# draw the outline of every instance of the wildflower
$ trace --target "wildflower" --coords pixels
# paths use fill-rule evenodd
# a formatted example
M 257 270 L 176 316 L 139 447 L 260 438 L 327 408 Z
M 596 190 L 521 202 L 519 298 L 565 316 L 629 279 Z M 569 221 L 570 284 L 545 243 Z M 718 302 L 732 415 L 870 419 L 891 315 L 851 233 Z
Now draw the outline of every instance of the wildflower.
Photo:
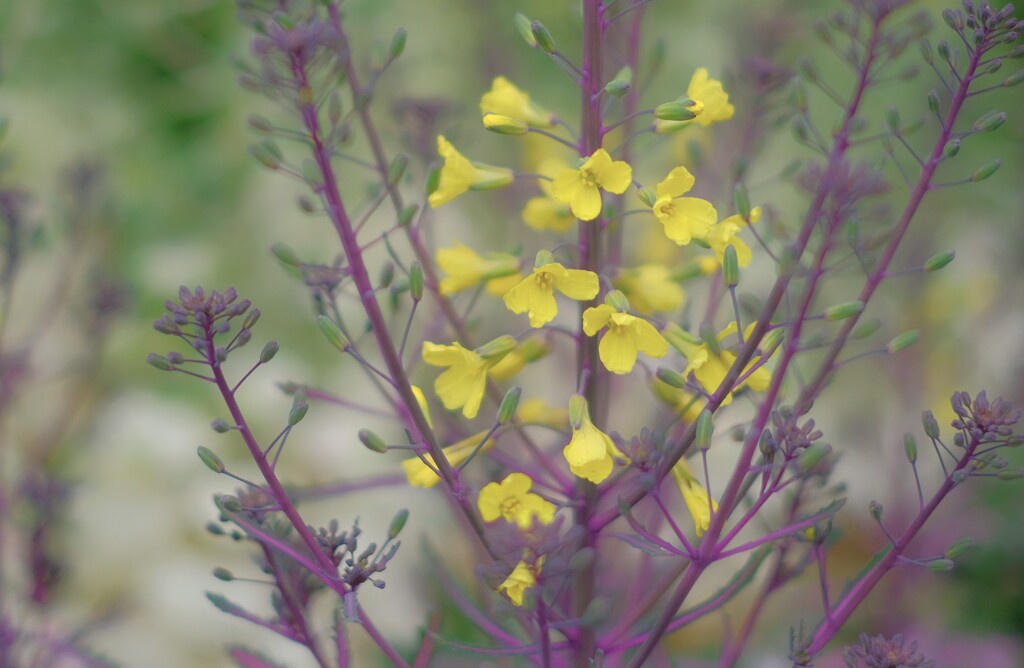
M 615 457 L 626 458 L 616 447 L 609 436 L 595 427 L 590 419 L 586 400 L 581 395 L 574 395 L 570 401 L 570 420 L 572 427 L 572 436 L 570 442 L 563 450 L 563 455 L 567 461 L 573 474 L 597 484 L 605 480 L 611 473 Z
M 656 187 L 656 200 L 652 206 L 653 213 L 663 225 L 667 236 L 678 245 L 688 245 L 694 237 L 703 239 L 717 219 L 717 212 L 711 203 L 699 198 L 680 197 L 692 188 L 695 182 L 693 175 L 683 166 L 674 168 Z
M 538 106 L 531 103 L 529 95 L 500 75 L 493 80 L 491 90 L 483 95 L 480 102 L 480 111 L 482 115 L 495 114 L 507 116 L 524 122 L 533 127 L 549 128 L 555 125 L 555 116 Z
M 491 482 L 481 489 L 478 501 L 478 505 L 482 518 L 487 522 L 492 522 L 500 517 L 524 530 L 531 528 L 535 517 L 542 524 L 550 524 L 553 520 L 556 508 L 553 504 L 540 496 L 530 492 L 533 482 L 529 476 L 518 472 L 509 474 L 502 482 Z
M 436 465 L 430 454 L 424 454 L 422 459 L 418 456 L 403 460 L 401 465 L 410 485 L 416 487 L 431 488 L 440 482 L 440 478 L 434 469 Z M 442 449 L 442 451 L 450 464 L 454 467 L 462 464 L 481 442 L 483 438 L 487 435 L 487 431 L 482 431 Z M 480 451 L 484 452 L 494 445 L 495 439 L 489 438 L 480 447 Z
M 485 282 L 488 292 L 499 295 L 507 291 L 508 277 L 518 277 L 517 282 L 523 278 L 519 272 L 519 259 L 514 255 L 502 253 L 491 253 L 481 256 L 471 249 L 458 243 L 455 247 L 438 249 L 436 257 L 438 266 L 447 275 L 440 281 L 439 288 L 442 295 L 449 295 L 473 287 L 481 282 Z
M 423 342 L 422 356 L 425 362 L 434 366 L 449 367 L 436 378 L 434 389 L 448 410 L 453 410 L 461 407 L 464 416 L 471 419 L 477 415 L 485 391 L 487 371 L 515 347 L 515 341 L 510 337 L 500 337 L 481 348 L 476 350 L 467 350 L 455 341 L 450 345 L 441 345 L 430 342 Z
M 569 204 L 573 214 L 581 220 L 588 221 L 597 218 L 602 208 L 600 190 L 605 190 L 614 194 L 623 194 L 632 182 L 632 168 L 626 162 L 613 160 L 604 148 L 596 150 L 578 169 L 565 169 L 557 175 L 552 185 L 552 196 L 561 202 Z
M 687 90 L 686 97 L 703 105 L 702 112 L 691 121 L 669 121 L 657 120 L 655 124 L 656 131 L 660 133 L 671 132 L 684 128 L 691 122 L 706 127 L 714 123 L 732 118 L 734 111 L 733 105 L 729 103 L 728 95 L 724 90 L 721 82 L 710 78 L 707 68 L 698 68 L 692 77 Z
M 603 328 L 608 328 L 599 344 L 599 355 L 602 362 L 609 371 L 618 374 L 627 374 L 634 368 L 639 351 L 654 357 L 661 357 L 667 354 L 669 347 L 667 342 L 654 326 L 645 320 L 617 310 L 609 304 L 603 304 L 598 306 L 589 308 L 583 314 L 584 332 L 589 336 L 593 336 Z
M 584 300 L 593 299 L 599 292 L 599 280 L 597 274 L 585 270 L 567 269 L 559 263 L 549 262 L 540 264 L 545 258 L 538 253 L 538 266 L 533 270 L 533 274 L 525 278 L 504 295 L 504 301 L 509 310 L 517 314 L 528 312 L 531 326 L 540 327 L 549 322 L 557 315 L 557 304 L 554 297 L 555 289 L 571 299 Z
M 685 295 L 683 289 L 673 280 L 667 267 L 662 264 L 645 264 L 638 267 L 622 271 L 615 283 L 628 297 L 631 305 L 636 312 L 647 315 L 657 312 L 670 312 L 682 305 Z
M 512 170 L 472 162 L 459 153 L 444 137 L 439 135 L 437 141 L 439 154 L 445 161 L 440 173 L 440 178 L 436 189 L 429 194 L 428 201 L 431 207 L 436 207 L 452 200 L 469 190 L 487 190 L 503 187 L 512 183 L 514 177 Z
M 535 338 L 529 338 L 518 345 L 489 370 L 488 374 L 492 379 L 500 381 L 511 378 L 517 374 L 528 364 L 546 356 L 549 350 L 545 343 Z
M 694 521 L 696 536 L 700 538 L 710 525 L 712 504 L 715 512 L 719 509 L 717 503 L 709 499 L 708 493 L 699 483 L 684 459 L 680 459 L 671 469 L 672 476 L 680 490 L 685 504 Z
M 529 227 L 539 230 L 549 230 L 557 232 L 564 232 L 570 229 L 577 220 L 567 204 L 556 199 L 552 195 L 552 180 L 546 178 L 538 179 L 539 186 L 545 196 L 535 197 L 528 200 L 522 212 L 522 219 Z M 551 157 L 540 161 L 536 168 L 538 174 L 552 179 L 558 174 L 568 168 L 563 161 Z
M 497 588 L 498 593 L 504 591 L 514 605 L 522 606 L 525 592 L 537 584 L 537 578 L 540 574 L 544 559 L 543 555 L 532 562 L 528 549 L 524 554 L 524 558 L 520 560 L 514 569 L 509 575 Z
M 737 235 L 749 222 L 739 215 L 733 215 L 711 226 L 705 239 L 715 253 L 719 263 L 724 262 L 724 256 L 726 248 L 731 245 L 735 248 L 739 267 L 747 267 L 753 255 L 750 247 Z M 760 207 L 754 207 L 750 212 L 749 223 L 755 223 L 760 219 L 761 211 Z
M 717 335 L 715 345 L 710 345 L 686 333 L 675 324 L 670 323 L 665 331 L 673 346 L 687 358 L 688 363 L 684 375 L 692 372 L 707 392 L 712 393 L 718 389 L 736 358 L 735 352 L 721 349 L 720 342 L 737 331 L 736 323 L 732 322 Z M 762 366 L 732 388 L 723 400 L 722 405 L 730 403 L 734 392 L 745 386 L 749 386 L 756 391 L 766 391 L 771 380 L 771 375 L 767 368 Z M 740 376 L 744 375 L 761 362 L 760 355 L 755 355 Z M 757 323 L 752 323 L 744 330 L 747 338 Z

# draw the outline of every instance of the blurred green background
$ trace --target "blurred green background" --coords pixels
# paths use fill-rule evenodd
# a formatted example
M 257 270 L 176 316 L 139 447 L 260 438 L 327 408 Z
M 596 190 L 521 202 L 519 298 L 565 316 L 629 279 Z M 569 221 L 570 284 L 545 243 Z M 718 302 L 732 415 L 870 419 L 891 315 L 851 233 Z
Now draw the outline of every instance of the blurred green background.
M 305 665 L 303 655 L 212 609 L 201 592 L 222 590 L 241 601 L 262 601 L 260 587 L 219 583 L 209 574 L 215 564 L 245 570 L 243 551 L 208 536 L 202 527 L 214 514 L 209 495 L 226 488 L 193 456 L 196 444 L 220 444 L 206 425 L 222 413 L 217 396 L 197 383 L 158 373 L 143 362 L 148 351 L 166 352 L 170 342 L 149 327 L 181 284 L 236 288 L 265 312 L 255 340 L 278 339 L 283 349 L 274 366 L 250 383 L 244 398 L 264 434 L 277 429 L 290 405 L 273 384 L 284 379 L 337 388 L 342 368 L 315 330 L 304 288 L 282 271 L 267 249 L 281 240 L 328 263 L 338 251 L 326 221 L 300 213 L 294 202 L 303 187 L 261 167 L 246 152 L 255 135 L 245 126 L 248 113 L 278 113 L 271 103 L 239 87 L 234 59 L 247 57 L 248 33 L 238 24 L 232 3 L 201 0 L 34 2 L 0 3 L 0 114 L 9 120 L 7 147 L 15 162 L 1 178 L 35 192 L 35 215 L 55 235 L 57 175 L 68 162 L 84 157 L 105 165 L 113 205 L 110 268 L 127 285 L 130 309 L 116 324 L 102 371 L 104 398 L 71 466 L 78 483 L 70 523 L 62 533 L 71 569 L 60 593 L 57 619 L 68 628 L 113 609 L 114 618 L 94 631 L 88 645 L 126 666 L 227 666 L 223 645 L 236 640 L 271 649 L 291 665 Z M 1024 187 L 1022 92 L 1020 87 L 988 95 L 969 109 L 967 120 L 997 107 L 1012 114 L 1003 129 L 968 142 L 946 180 L 959 178 L 997 154 L 1003 169 L 986 182 L 933 193 L 920 215 L 903 256 L 907 268 L 940 250 L 956 249 L 955 263 L 937 276 L 901 278 L 878 312 L 890 332 L 922 327 L 922 343 L 895 361 L 871 359 L 849 369 L 816 409 L 832 443 L 851 446 L 843 467 L 854 500 L 843 520 L 854 523 L 836 559 L 855 570 L 878 541 L 863 510 L 871 497 L 892 503 L 907 499 L 906 478 L 890 479 L 876 470 L 899 461 L 902 432 L 920 431 L 918 417 L 925 407 L 948 419 L 949 392 L 987 388 L 1020 404 L 1024 398 Z M 549 107 L 572 119 L 577 97 L 569 80 L 541 52 L 527 49 L 512 24 L 516 10 L 546 23 L 567 54 L 577 53 L 578 3 L 453 0 L 349 0 L 344 6 L 358 55 L 402 25 L 410 32 L 406 53 L 381 82 L 374 106 L 391 151 L 403 150 L 418 159 L 408 191 L 418 194 L 425 165 L 416 156 L 424 141 L 399 113 L 411 102 L 445 109 L 435 127 L 484 163 L 514 163 L 519 145 L 480 129 L 476 103 L 493 76 L 504 73 Z M 902 621 L 928 647 L 940 647 L 935 629 L 954 628 L 953 638 L 997 648 L 1010 661 L 1021 660 L 1024 602 L 1019 583 L 1024 547 L 1018 487 L 973 485 L 943 517 L 955 531 L 936 531 L 934 550 L 970 534 L 982 545 L 953 576 L 922 575 L 911 578 L 897 613 L 854 620 L 875 633 Z M 813 36 L 812 22 L 845 2 L 665 2 L 647 8 L 646 33 L 665 37 L 668 61 L 645 100 L 652 104 L 678 95 L 698 65 L 723 78 L 737 101 L 749 98 L 729 87 L 729 76 L 759 47 L 790 67 L 809 54 L 836 89 L 847 90 L 848 74 Z M 315 408 L 290 454 L 290 478 L 325 483 L 388 469 L 388 464 L 353 448 L 355 425 L 339 411 Z M 378 600 L 366 602 L 396 638 L 411 640 L 426 618 L 420 591 L 426 566 L 410 548 Z M 434 217 L 443 239 L 471 237 L 478 248 L 507 246 L 518 237 L 516 215 L 497 218 L 486 195 L 469 198 Z M 772 179 L 793 157 L 808 157 L 784 127 L 752 166 L 752 200 L 777 205 L 785 222 L 797 219 L 803 201 L 792 186 Z M 879 88 L 867 107 L 879 123 L 886 105 L 897 104 L 906 118 L 926 117 L 925 92 L 938 85 L 929 71 L 914 80 Z M 365 526 L 383 526 L 402 502 L 391 489 L 318 507 L 323 517 L 360 518 Z M 764 651 L 784 656 L 787 626 L 800 616 L 789 613 L 765 627 Z M 687 150 L 675 143 L 661 148 L 651 178 Z M 836 111 L 823 96 L 814 95 L 815 117 L 830 128 Z M 785 604 L 816 620 L 816 603 L 791 596 Z M 425 494 L 414 498 L 422 518 L 443 506 Z M 941 32 L 940 2 L 925 2 Z M 412 519 L 420 536 L 444 531 Z M 890 167 L 896 200 L 906 189 Z M 390 597 L 407 597 L 417 604 L 398 607 Z M 869 608 L 887 609 L 882 593 Z M 714 132 L 703 151 L 715 152 Z M 921 62 L 912 48 L 905 62 Z M 921 147 L 932 127 L 919 133 Z

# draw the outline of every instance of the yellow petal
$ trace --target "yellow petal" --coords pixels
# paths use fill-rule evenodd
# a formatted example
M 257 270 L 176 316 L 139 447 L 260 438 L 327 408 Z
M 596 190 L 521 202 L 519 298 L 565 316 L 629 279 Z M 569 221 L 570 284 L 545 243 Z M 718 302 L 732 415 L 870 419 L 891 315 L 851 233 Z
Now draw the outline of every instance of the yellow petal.
M 710 78 L 706 68 L 699 68 L 694 74 L 688 87 L 687 97 L 702 102 L 704 106 L 703 112 L 695 118 L 694 122 L 706 127 L 716 122 L 732 118 L 734 111 L 734 106 L 728 102 L 728 95 L 724 90 L 721 82 Z
M 604 327 L 606 326 L 614 313 L 616 312 L 614 308 L 606 304 L 602 304 L 597 306 L 586 309 L 583 314 L 583 328 L 587 336 L 593 336 Z
M 666 355 L 669 348 L 668 343 L 659 331 L 650 323 L 640 318 L 635 318 L 631 327 L 635 344 L 638 350 L 652 357 L 659 358 Z
M 656 186 L 656 194 L 659 199 L 663 197 L 676 198 L 691 190 L 695 183 L 695 178 L 686 167 L 680 166 L 670 171 L 666 178 Z
M 574 431 L 571 441 L 563 450 L 563 455 L 569 464 L 571 472 L 577 476 L 598 484 L 609 476 L 613 468 L 613 460 L 603 439 L 607 437 L 590 424 L 589 428 L 585 425 L 580 429 Z
M 564 232 L 570 229 L 576 220 L 568 206 L 551 197 L 535 197 L 528 201 L 522 213 L 523 220 L 531 228 L 541 230 L 549 230 L 557 232 Z
M 609 371 L 616 374 L 625 374 L 631 372 L 636 362 L 637 354 L 637 348 L 628 329 L 609 329 L 602 338 L 599 345 L 599 355 L 602 362 Z
M 411 389 L 421 411 L 424 415 L 429 427 L 433 428 L 432 419 L 429 410 L 429 406 L 422 389 L 415 385 L 410 385 Z
M 437 189 L 429 195 L 428 200 L 431 207 L 437 207 L 453 199 L 466 192 L 476 179 L 476 170 L 467 158 L 461 155 L 444 137 L 439 135 L 437 141 L 439 155 L 446 160 L 441 170 L 440 178 Z
M 602 201 L 599 189 L 595 187 L 586 186 L 581 184 L 573 193 L 569 202 L 573 215 L 583 221 L 589 221 L 595 219 L 601 214 L 602 208 Z
M 422 356 L 425 362 L 434 366 L 450 366 L 464 361 L 466 351 L 462 346 L 457 343 L 450 345 L 439 345 L 425 340 L 422 349 Z
M 659 217 L 664 225 L 666 235 L 679 245 L 688 244 L 694 238 L 703 238 L 717 220 L 717 212 L 711 203 L 698 198 L 683 197 L 673 201 L 672 214 L 666 218 Z
M 574 300 L 591 300 L 598 294 L 600 287 L 598 275 L 593 272 L 584 270 L 568 269 L 560 276 L 556 276 L 553 285 L 561 293 Z
M 613 194 L 621 194 L 625 192 L 632 183 L 632 169 L 630 165 L 623 161 L 614 161 L 600 172 L 598 176 L 598 182 L 601 188 Z

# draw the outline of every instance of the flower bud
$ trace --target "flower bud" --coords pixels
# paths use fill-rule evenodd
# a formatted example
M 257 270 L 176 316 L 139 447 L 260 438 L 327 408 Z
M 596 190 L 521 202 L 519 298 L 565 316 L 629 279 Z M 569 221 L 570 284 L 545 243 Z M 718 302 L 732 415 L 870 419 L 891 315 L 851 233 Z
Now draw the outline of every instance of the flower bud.
M 262 142 L 262 143 L 249 146 L 249 153 L 267 168 L 275 170 L 281 167 L 280 155 L 270 148 L 275 145 L 270 142 Z
M 733 288 L 739 283 L 739 275 L 738 258 L 736 250 L 734 246 L 730 244 L 725 251 L 723 261 L 723 275 L 724 281 L 727 287 Z
M 1002 81 L 1002 87 L 1011 87 L 1020 84 L 1024 79 L 1024 70 L 1019 70 L 1012 74 Z
M 1024 478 L 1024 469 L 1018 469 L 1014 470 L 1007 470 L 999 471 L 996 475 L 999 480 L 1009 481 Z
M 407 522 L 409 515 L 409 511 L 404 508 L 399 510 L 393 518 L 389 526 L 388 533 L 389 538 L 392 539 L 396 538 L 401 532 Z
M 414 302 L 418 302 L 422 299 L 424 287 L 424 276 L 422 266 L 418 261 L 414 261 L 411 265 L 409 270 L 408 279 L 410 294 Z
M 604 88 L 605 92 L 615 97 L 619 97 L 627 93 L 631 89 L 632 71 L 630 67 L 627 66 L 620 69 L 614 78 Z
M 709 449 L 711 444 L 714 428 L 713 418 L 711 412 L 703 408 L 696 422 L 695 442 L 698 448 L 705 451 Z
M 924 61 L 930 65 L 933 61 L 932 47 L 930 43 L 927 39 L 922 39 L 919 43 L 919 47 L 920 53 Z
M 588 405 L 586 399 L 581 395 L 575 394 L 570 398 L 569 407 L 569 414 L 570 426 L 574 429 L 578 429 L 581 425 L 583 421 L 588 414 Z
M 322 333 L 326 336 L 329 342 L 342 352 L 347 351 L 350 346 L 349 340 L 336 324 L 327 316 L 321 315 L 317 317 L 317 324 Z
M 257 114 L 251 114 L 247 120 L 249 126 L 254 130 L 265 133 L 273 131 L 275 126 L 264 116 Z
M 273 340 L 266 343 L 261 352 L 259 359 L 260 363 L 267 363 L 272 360 L 279 350 L 279 346 L 278 342 Z
M 872 500 L 869 504 L 869 512 L 873 518 L 877 522 L 881 522 L 881 519 L 884 508 L 878 501 Z
M 644 187 L 639 190 L 638 195 L 639 199 L 648 207 L 652 207 L 657 200 L 657 196 L 654 190 L 648 187 Z
M 948 548 L 944 554 L 945 559 L 953 560 L 961 556 L 971 549 L 975 546 L 975 542 L 973 538 L 967 537 L 958 541 Z
M 734 185 L 733 193 L 734 199 L 734 205 L 737 212 L 742 218 L 747 219 L 751 218 L 751 210 L 748 193 L 745 187 L 742 183 L 738 182 Z
M 476 349 L 476 353 L 486 360 L 496 362 L 503 358 L 516 347 L 516 339 L 509 335 L 502 335 L 486 343 L 482 346 Z
M 685 331 L 675 323 L 670 323 L 662 330 L 662 334 L 673 348 L 685 355 L 685 351 L 692 345 L 700 345 L 702 341 Z
M 663 382 L 672 387 L 682 389 L 686 387 L 686 380 L 683 375 L 673 370 L 663 367 L 659 367 L 656 372 L 656 377 Z
M 241 512 L 243 508 L 241 503 L 237 497 L 230 495 L 221 495 L 218 499 L 218 504 L 224 511 L 235 513 Z
M 218 579 L 222 581 L 229 582 L 234 580 L 235 576 L 227 569 L 222 567 L 218 567 L 213 570 L 213 576 Z
M 978 182 L 987 179 L 1001 167 L 1001 160 L 997 158 L 979 168 L 971 175 L 970 180 L 974 182 Z
M 932 272 L 940 270 L 952 262 L 955 257 L 955 251 L 946 251 L 932 256 L 924 264 L 925 271 Z
M 434 165 L 427 174 L 425 185 L 427 195 L 433 194 L 439 186 L 440 182 L 442 169 L 440 165 Z
M 146 359 L 147 363 L 160 370 L 169 371 L 174 369 L 174 366 L 170 363 L 166 357 L 151 352 Z
M 831 445 L 819 442 L 813 444 L 804 450 L 799 456 L 797 462 L 800 471 L 805 474 L 810 473 L 832 450 Z
M 851 337 L 855 339 L 864 339 L 876 333 L 881 328 L 881 320 L 877 319 L 870 319 L 856 326 L 851 333 Z
M 362 429 L 358 432 L 358 436 L 363 445 L 371 451 L 379 453 L 385 453 L 389 450 L 386 442 L 378 435 L 374 432 L 368 429 Z
M 919 331 L 915 329 L 899 334 L 887 343 L 886 348 L 887 352 L 892 353 L 900 352 L 914 344 L 919 338 Z
M 302 265 L 302 262 L 292 248 L 282 243 L 276 243 L 271 246 L 271 253 L 283 264 L 290 267 L 298 267 Z
M 497 419 L 498 424 L 506 424 L 512 419 L 518 406 L 522 392 L 520 386 L 514 386 L 505 393 L 498 410 Z
M 973 125 L 973 129 L 978 132 L 986 132 L 995 130 L 1005 123 L 1008 115 L 1004 112 L 990 112 L 977 120 Z
M 933 572 L 947 572 L 953 570 L 955 563 L 949 559 L 938 559 L 930 561 L 927 565 L 929 570 Z
M 217 433 L 225 433 L 233 428 L 227 421 L 222 418 L 217 418 L 211 422 L 211 428 Z
M 900 124 L 900 116 L 897 107 L 894 105 L 889 105 L 885 111 L 885 118 L 887 127 L 893 131 L 898 131 Z
M 531 24 L 531 33 L 537 45 L 544 51 L 550 54 L 555 51 L 555 46 L 553 38 L 551 34 L 545 26 L 539 21 L 534 20 Z
M 661 120 L 674 121 L 689 121 L 694 119 L 703 111 L 704 105 L 699 101 L 684 99 L 658 105 L 655 109 L 655 117 Z
M 404 154 L 397 154 L 391 161 L 388 167 L 387 174 L 387 181 L 389 185 L 393 186 L 398 184 L 404 175 L 408 165 L 408 157 Z
M 388 261 L 382 265 L 378 280 L 378 288 L 386 288 L 390 286 L 394 278 L 395 270 L 394 262 Z
M 401 56 L 404 51 L 407 40 L 407 33 L 404 27 L 399 27 L 394 34 L 390 43 L 388 51 L 388 56 L 391 61 Z
M 828 307 L 825 311 L 825 320 L 844 320 L 851 318 L 864 312 L 864 303 L 858 299 Z
M 300 422 L 305 417 L 309 407 L 308 402 L 304 401 L 300 401 L 293 404 L 288 417 L 288 422 L 289 426 L 294 426 Z
M 712 325 L 708 322 L 703 322 L 700 327 L 700 334 L 703 342 L 714 355 L 721 355 L 721 348 L 718 341 L 717 336 Z
M 939 96 L 936 90 L 934 89 L 928 92 L 927 98 L 927 102 L 929 110 L 934 114 L 940 114 L 940 103 Z
M 904 445 L 905 455 L 909 463 L 915 463 L 917 459 L 918 453 L 917 443 L 915 437 L 909 433 L 904 434 Z
M 536 253 L 534 267 L 538 269 L 554 262 L 554 256 L 548 249 L 541 249 Z
M 197 449 L 197 453 L 202 462 L 211 470 L 218 474 L 224 472 L 226 468 L 221 459 L 211 450 L 204 446 L 199 446 Z
M 517 136 L 527 134 L 529 130 L 528 126 L 524 121 L 509 116 L 491 113 L 483 115 L 483 123 L 486 130 L 499 134 Z
M 630 309 L 630 305 L 626 296 L 620 290 L 611 290 L 605 296 L 605 303 L 621 313 L 627 313 Z
M 536 48 L 538 45 L 537 41 L 532 32 L 532 21 L 527 17 L 520 13 L 516 13 L 514 17 L 514 24 L 521 36 L 531 48 Z

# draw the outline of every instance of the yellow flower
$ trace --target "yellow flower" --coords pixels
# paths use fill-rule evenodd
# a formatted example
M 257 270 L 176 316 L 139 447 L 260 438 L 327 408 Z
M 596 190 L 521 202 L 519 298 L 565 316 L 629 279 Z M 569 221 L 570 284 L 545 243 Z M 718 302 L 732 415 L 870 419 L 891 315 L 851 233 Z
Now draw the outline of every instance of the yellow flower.
M 530 102 L 529 95 L 518 88 L 505 78 L 500 76 L 493 80 L 491 90 L 483 95 L 480 102 L 480 111 L 483 116 L 489 113 L 507 116 L 523 121 L 534 127 L 549 128 L 555 125 L 555 116 Z
M 680 459 L 671 470 L 672 475 L 681 492 L 684 502 L 693 518 L 697 538 L 701 537 L 710 525 L 711 517 L 711 504 L 717 513 L 718 504 L 709 498 L 707 492 L 699 483 L 684 459 Z
M 753 255 L 750 247 L 737 234 L 747 225 L 747 221 L 739 215 L 733 215 L 713 225 L 706 235 L 705 239 L 714 251 L 719 263 L 723 262 L 726 248 L 731 245 L 735 248 L 739 267 L 747 267 Z M 760 219 L 761 211 L 759 207 L 754 207 L 750 212 L 749 223 L 755 223 Z
M 528 364 L 544 357 L 549 352 L 549 348 L 541 341 L 535 338 L 529 338 L 522 342 L 489 370 L 488 374 L 492 379 L 500 381 L 509 379 L 516 375 Z M 524 407 L 521 403 L 519 410 L 520 415 Z
M 477 351 L 466 349 L 456 342 L 450 345 L 441 345 L 430 342 L 424 342 L 422 352 L 423 361 L 433 366 L 448 367 L 435 381 L 434 389 L 448 410 L 453 410 L 461 407 L 465 418 L 474 418 L 477 414 L 484 395 L 488 369 L 495 364 L 514 347 L 514 339 L 512 344 L 501 354 L 486 358 Z
M 440 482 L 440 476 L 417 456 L 402 461 L 401 465 L 410 485 L 416 487 L 431 488 Z M 469 437 L 444 448 L 442 450 L 446 458 L 453 467 L 457 466 L 464 462 L 486 435 L 487 431 L 482 431 Z M 490 437 L 481 447 L 481 452 L 488 450 L 496 441 Z M 430 454 L 425 454 L 424 459 L 432 466 L 436 465 Z
M 593 336 L 601 329 L 607 327 L 607 331 L 600 341 L 599 348 L 599 355 L 602 362 L 611 373 L 622 374 L 630 372 L 635 365 L 638 353 L 642 352 L 653 357 L 661 357 L 667 354 L 669 347 L 667 342 L 654 326 L 645 320 L 619 311 L 606 303 L 587 309 L 583 315 L 584 332 L 589 336 Z
M 595 273 L 583 270 L 567 269 L 559 263 L 547 263 L 534 269 L 532 275 L 527 277 L 504 295 L 504 301 L 509 310 L 517 314 L 528 312 L 531 326 L 540 327 L 549 322 L 557 315 L 557 305 L 554 295 L 556 289 L 569 298 L 582 301 L 595 298 L 599 291 L 599 279 Z
M 688 245 L 693 238 L 704 238 L 717 219 L 717 213 L 711 203 L 703 199 L 681 196 L 692 188 L 695 182 L 693 175 L 684 167 L 680 166 L 673 169 L 656 188 L 656 200 L 652 207 L 653 212 L 664 227 L 666 235 L 678 245 Z
M 569 206 L 551 197 L 535 197 L 528 200 L 522 212 L 522 219 L 529 227 L 539 230 L 550 230 L 556 232 L 564 232 L 570 229 L 576 221 L 576 217 L 572 213 Z
M 507 277 L 519 275 L 519 259 L 514 255 L 502 253 L 487 253 L 486 256 L 481 256 L 471 249 L 458 243 L 454 248 L 439 248 L 436 255 L 438 267 L 447 275 L 440 281 L 439 289 L 442 295 L 449 295 L 475 286 L 483 281 L 487 282 L 488 291 L 491 291 L 491 284 L 497 284 L 503 288 Z
M 431 417 L 428 404 L 422 389 L 415 385 L 411 385 L 411 389 L 421 410 L 424 415 L 427 422 L 430 427 L 433 428 L 432 418 Z
M 706 399 L 685 389 L 673 387 L 654 376 L 652 380 L 652 387 L 654 394 L 676 412 L 681 412 L 684 419 L 688 422 L 695 422 L 706 405 Z
M 574 395 L 570 401 L 570 419 L 573 428 L 571 440 L 563 450 L 563 454 L 573 474 L 597 484 L 603 481 L 610 475 L 616 457 L 629 460 L 616 447 L 609 436 L 595 427 L 591 421 L 586 401 L 581 395 Z
M 602 207 L 600 190 L 605 190 L 614 194 L 623 194 L 632 182 L 632 168 L 625 161 L 614 161 L 604 148 L 596 150 L 578 169 L 565 169 L 557 175 L 552 185 L 552 196 L 562 202 L 570 205 L 573 215 L 585 221 L 596 219 L 601 212 Z
M 565 429 L 568 425 L 568 413 L 565 408 L 560 408 L 549 405 L 542 398 L 534 398 L 521 403 L 517 412 L 517 417 L 523 424 L 536 424 L 545 426 L 555 429 Z
M 718 353 L 706 343 L 686 333 L 674 323 L 670 323 L 666 329 L 666 333 L 675 348 L 687 358 L 688 364 L 683 374 L 685 376 L 692 372 L 700 383 L 708 393 L 714 393 L 721 384 L 736 358 L 736 353 L 722 349 L 720 344 L 726 338 L 737 331 L 736 323 L 732 322 L 717 335 Z M 726 405 L 731 402 L 733 393 L 746 385 L 757 391 L 765 391 L 771 382 L 771 375 L 767 367 L 761 366 L 747 378 L 732 388 L 721 404 Z M 755 355 L 745 369 L 743 375 L 761 361 L 760 355 Z M 750 323 L 744 332 L 747 338 L 757 323 Z
M 509 474 L 502 482 L 491 482 L 482 488 L 478 500 L 478 505 L 483 521 L 492 522 L 500 517 L 524 530 L 531 528 L 535 517 L 542 524 L 550 524 L 553 520 L 556 509 L 554 505 L 540 496 L 530 492 L 533 482 L 529 476 L 518 472 Z
M 670 312 L 681 306 L 685 297 L 683 289 L 673 280 L 667 267 L 662 264 L 645 264 L 635 268 L 622 271 L 614 284 L 628 296 L 632 308 L 637 312 L 646 315 L 658 312 Z
M 444 137 L 439 135 L 437 141 L 439 154 L 445 161 L 440 173 L 440 178 L 436 189 L 429 195 L 428 200 L 431 207 L 436 207 L 450 201 L 469 190 L 487 190 L 503 187 L 512 183 L 514 176 L 512 170 L 472 162 L 459 153 Z
M 497 588 L 498 593 L 504 591 L 514 605 L 522 606 L 525 592 L 536 585 L 544 560 L 543 555 L 534 561 L 528 550 L 524 552 L 524 556 L 509 575 Z
M 659 119 L 655 123 L 656 131 L 660 133 L 669 132 L 681 129 L 693 122 L 706 127 L 716 122 L 731 119 L 734 113 L 734 106 L 730 104 L 728 95 L 724 90 L 721 82 L 710 78 L 707 68 L 698 68 L 692 77 L 688 87 L 686 97 L 702 104 L 703 108 L 702 112 L 691 121 L 664 121 Z

